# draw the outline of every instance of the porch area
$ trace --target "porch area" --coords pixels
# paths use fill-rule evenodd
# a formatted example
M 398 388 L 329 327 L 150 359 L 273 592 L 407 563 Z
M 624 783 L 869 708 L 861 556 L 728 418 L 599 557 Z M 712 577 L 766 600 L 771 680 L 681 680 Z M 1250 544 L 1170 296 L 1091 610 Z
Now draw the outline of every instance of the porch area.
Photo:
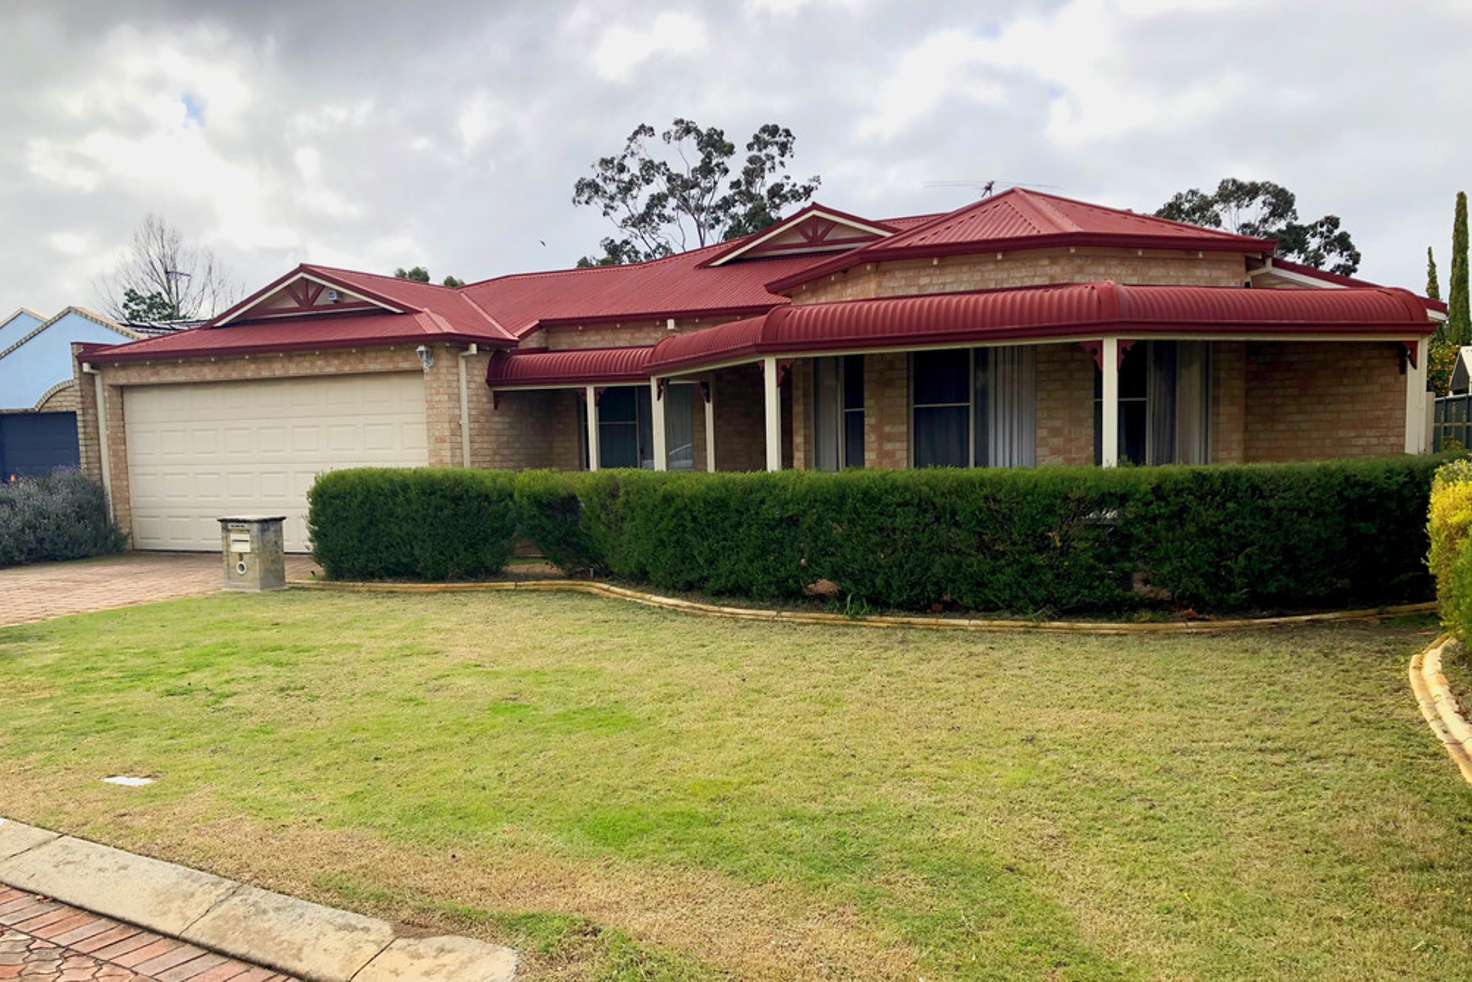
M 1426 448 L 1425 347 L 1432 326 L 1419 302 L 1401 290 L 1297 291 L 1119 287 L 1109 283 L 1062 287 L 798 306 L 637 347 L 511 353 L 494 358 L 486 376 L 497 408 L 541 400 L 557 407 L 540 439 L 550 453 L 527 466 L 710 471 L 860 468 L 1090 466 L 1240 463 L 1424 452 Z

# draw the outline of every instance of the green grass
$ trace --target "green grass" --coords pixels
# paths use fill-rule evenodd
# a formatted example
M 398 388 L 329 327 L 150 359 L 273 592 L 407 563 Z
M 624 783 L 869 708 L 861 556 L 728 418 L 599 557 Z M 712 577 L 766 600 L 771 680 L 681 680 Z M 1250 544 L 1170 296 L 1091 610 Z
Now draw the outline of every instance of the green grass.
M 835 977 L 1200 978 L 1453 977 L 1472 962 L 1472 796 L 1421 720 L 1405 679 L 1407 659 L 1433 632 L 1425 620 L 1188 638 L 1117 638 L 812 628 L 699 619 L 589 597 L 533 594 L 359 595 L 295 592 L 180 601 L 0 630 L 0 812 L 435 930 L 464 931 L 518 945 L 536 977 L 658 979 Z M 151 773 L 159 782 L 141 790 L 101 784 L 109 773 Z

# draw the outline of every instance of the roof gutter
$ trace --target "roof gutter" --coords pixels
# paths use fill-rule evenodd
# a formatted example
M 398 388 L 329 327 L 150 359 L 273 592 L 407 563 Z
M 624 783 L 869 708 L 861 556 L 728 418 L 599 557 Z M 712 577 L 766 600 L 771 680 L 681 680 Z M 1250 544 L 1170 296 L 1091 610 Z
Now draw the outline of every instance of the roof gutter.
M 137 361 L 170 361 L 203 358 L 230 358 L 251 355 L 310 351 L 389 347 L 403 345 L 462 343 L 512 348 L 518 343 L 513 340 L 486 337 L 455 332 L 419 333 L 370 338 L 353 338 L 297 341 L 207 349 L 155 350 L 145 347 L 152 338 L 130 344 L 112 346 L 91 356 L 93 361 L 104 364 Z

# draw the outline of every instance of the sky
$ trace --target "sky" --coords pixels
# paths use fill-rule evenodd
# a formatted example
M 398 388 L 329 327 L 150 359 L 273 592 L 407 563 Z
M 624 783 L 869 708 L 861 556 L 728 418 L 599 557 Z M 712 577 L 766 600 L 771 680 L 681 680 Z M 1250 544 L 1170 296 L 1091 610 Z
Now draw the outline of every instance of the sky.
M 726 0 L 720 3 L 460 2 L 67 2 L 7 4 L 0 61 L 0 308 L 99 305 L 95 281 L 114 266 L 134 227 L 152 211 L 215 252 L 244 293 L 306 261 L 381 272 L 416 264 L 466 279 L 570 265 L 611 231 L 601 214 L 572 204 L 573 183 L 644 121 L 660 129 L 677 116 L 720 127 L 738 144 L 767 121 L 789 126 L 798 137 L 795 173 L 823 178 L 817 201 L 871 218 L 947 210 L 974 200 L 978 191 L 946 181 L 1016 183 L 1113 206 L 1151 212 L 1176 191 L 1232 177 L 1273 180 L 1296 192 L 1302 219 L 1337 213 L 1363 253 L 1361 276 L 1421 291 L 1427 245 L 1435 246 L 1446 291 L 1454 194 L 1472 183 L 1472 114 L 1466 57 L 1472 33 L 1472 2 L 1267 3 L 1254 0 L 1083 0 L 1029 3 L 854 0 Z

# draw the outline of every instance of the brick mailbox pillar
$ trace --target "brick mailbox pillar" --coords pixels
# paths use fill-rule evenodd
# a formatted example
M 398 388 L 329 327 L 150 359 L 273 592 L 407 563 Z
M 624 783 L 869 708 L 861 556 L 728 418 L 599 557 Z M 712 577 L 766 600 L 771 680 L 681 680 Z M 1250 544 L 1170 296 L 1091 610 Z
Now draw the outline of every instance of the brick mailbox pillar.
M 257 592 L 280 590 L 286 587 L 283 535 L 284 516 L 235 516 L 220 518 L 224 576 L 224 589 L 228 591 Z

